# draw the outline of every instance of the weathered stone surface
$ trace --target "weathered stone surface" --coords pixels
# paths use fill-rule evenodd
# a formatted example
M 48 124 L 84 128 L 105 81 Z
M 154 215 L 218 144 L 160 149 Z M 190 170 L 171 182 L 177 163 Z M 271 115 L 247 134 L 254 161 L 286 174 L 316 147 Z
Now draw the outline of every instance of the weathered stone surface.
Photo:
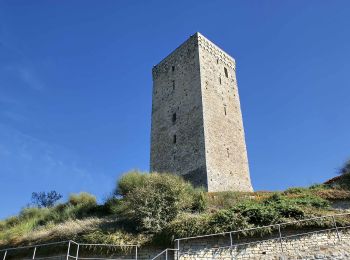
M 247 155 L 239 97 L 235 72 L 235 60 L 199 33 L 196 33 L 161 62 L 153 68 L 153 94 L 151 144 L 151 171 L 168 172 L 181 175 L 197 186 L 203 186 L 209 191 L 224 191 L 228 190 L 243 191 L 252 191 L 250 179 Z
M 326 231 L 285 238 L 280 241 L 279 239 L 253 242 L 251 239 L 245 240 L 237 241 L 238 245 L 234 243 L 232 248 L 230 248 L 230 240 L 226 237 L 215 237 L 180 241 L 179 259 L 183 260 L 202 259 L 265 259 L 263 260 L 272 259 L 286 260 L 289 259 L 350 259 L 350 235 L 349 231 L 340 232 L 339 239 L 335 230 L 331 231 Z M 221 248 L 213 248 L 214 244 Z

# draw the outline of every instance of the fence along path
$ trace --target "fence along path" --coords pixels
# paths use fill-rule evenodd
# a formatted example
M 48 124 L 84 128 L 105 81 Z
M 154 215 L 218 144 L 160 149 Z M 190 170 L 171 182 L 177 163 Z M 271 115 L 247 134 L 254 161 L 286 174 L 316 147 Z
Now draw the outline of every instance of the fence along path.
M 175 248 L 167 248 L 152 258 L 152 260 L 159 259 L 179 259 L 182 255 L 190 253 L 195 253 L 193 249 L 184 250 L 188 241 L 205 239 L 218 237 L 217 241 L 221 241 L 221 246 L 207 244 L 204 249 L 209 250 L 232 249 L 241 246 L 247 246 L 268 241 L 274 241 L 279 243 L 281 254 L 284 250 L 283 241 L 287 239 L 305 235 L 316 234 L 322 232 L 331 231 L 335 232 L 338 240 L 341 241 L 341 236 L 340 231 L 349 228 L 350 225 L 341 225 L 337 224 L 337 218 L 346 217 L 350 217 L 350 213 L 346 213 L 312 218 L 253 228 L 205 235 L 181 238 L 175 239 Z M 0 250 L 0 260 L 9 260 L 13 258 L 18 259 L 49 259 L 64 260 L 77 259 L 86 260 L 125 259 L 139 259 L 139 250 L 138 245 L 123 245 L 101 244 L 93 244 L 79 243 L 72 240 L 42 244 L 19 247 L 9 248 Z M 296 225 L 300 225 L 308 222 L 320 224 L 321 221 L 328 222 L 327 228 L 315 228 L 311 231 L 291 234 L 292 233 L 284 233 L 288 228 L 288 226 Z M 248 235 L 258 231 L 265 230 L 267 234 L 272 234 L 267 238 L 258 238 L 252 241 L 250 237 L 241 243 L 238 237 L 248 237 Z M 97 258 L 97 252 L 108 252 L 108 256 L 102 255 Z M 49 253 L 49 255 L 42 255 L 39 253 Z M 221 238 L 227 238 L 227 242 L 226 240 Z
M 42 259 L 53 260 L 70 260 L 75 259 L 88 260 L 119 259 L 132 259 L 138 260 L 138 246 L 126 244 L 121 245 L 105 244 L 95 244 L 79 243 L 72 240 L 64 241 L 42 244 L 19 247 L 9 248 L 0 250 L 0 260 L 21 259 L 27 259 L 38 260 Z
M 337 214 L 306 219 L 287 222 L 271 225 L 233 231 L 181 238 L 175 239 L 175 248 L 169 248 L 164 250 L 153 258 L 151 260 L 162 259 L 171 259 L 175 258 L 178 259 L 185 255 L 196 255 L 196 249 L 191 248 L 192 243 L 188 241 L 195 240 L 203 240 L 217 237 L 214 244 L 222 244 L 220 245 L 212 245 L 206 240 L 207 245 L 201 248 L 207 251 L 218 251 L 228 249 L 228 250 L 244 246 L 248 246 L 269 241 L 271 241 L 279 243 L 280 253 L 283 254 L 286 247 L 284 244 L 288 239 L 309 235 L 332 231 L 336 233 L 337 240 L 341 242 L 341 236 L 340 231 L 350 228 L 350 225 L 341 225 L 337 224 L 337 218 L 350 218 L 350 213 L 345 213 L 341 214 Z M 298 232 L 291 233 L 289 228 L 294 226 L 301 225 L 308 222 L 311 223 L 317 223 L 321 228 L 314 227 L 312 230 L 300 232 L 300 230 L 295 230 Z M 270 236 L 266 235 L 265 238 L 253 238 L 254 234 L 259 230 L 261 234 L 265 231 L 266 234 L 270 234 Z M 328 223 L 325 228 L 322 228 L 322 224 Z M 248 237 L 245 241 L 241 237 Z M 202 258 L 197 255 L 196 258 Z

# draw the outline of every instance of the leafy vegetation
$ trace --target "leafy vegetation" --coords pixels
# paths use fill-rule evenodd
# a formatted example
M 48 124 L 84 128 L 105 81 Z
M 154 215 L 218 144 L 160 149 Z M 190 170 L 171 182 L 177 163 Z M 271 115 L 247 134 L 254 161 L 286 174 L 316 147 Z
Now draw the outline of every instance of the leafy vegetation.
M 230 192 L 208 193 L 201 189 L 194 188 L 178 176 L 157 173 L 147 174 L 134 171 L 121 176 L 112 195 L 102 204 L 98 204 L 94 195 L 87 193 L 71 194 L 67 201 L 56 205 L 51 203 L 45 204 L 39 203 L 34 207 L 25 208 L 16 216 L 0 221 L 0 247 L 78 238 L 81 242 L 108 243 L 170 243 L 174 238 L 243 229 L 281 223 L 334 213 L 330 207 L 330 201 L 337 199 L 350 199 L 350 191 L 340 186 L 334 187 L 327 185 L 313 185 L 307 188 L 301 187 L 290 188 L 283 192 L 256 192 L 252 193 L 236 192 Z M 292 223 L 290 227 L 329 226 L 333 223 L 310 221 L 301 223 Z M 349 223 L 349 218 L 338 218 L 339 224 Z M 257 230 L 253 235 L 264 235 L 268 230 Z
M 44 207 L 50 207 L 54 206 L 56 202 L 62 198 L 62 195 L 55 191 L 51 191 L 49 192 L 33 192 L 32 195 L 32 204 L 37 207 L 39 208 Z
M 190 183 L 184 181 L 181 177 L 168 174 L 160 174 L 156 173 L 150 174 L 144 174 L 133 172 L 126 175 L 122 176 L 119 182 L 115 193 L 124 196 L 123 202 L 125 206 L 125 210 L 124 214 L 130 218 L 136 225 L 137 230 L 152 233 L 156 233 L 162 230 L 166 224 L 174 219 L 181 212 L 189 212 L 193 210 L 203 210 L 205 207 L 205 201 L 202 190 L 194 189 Z
M 350 160 L 349 160 L 345 162 L 343 166 L 340 170 L 340 174 L 345 175 L 346 175 L 350 174 Z

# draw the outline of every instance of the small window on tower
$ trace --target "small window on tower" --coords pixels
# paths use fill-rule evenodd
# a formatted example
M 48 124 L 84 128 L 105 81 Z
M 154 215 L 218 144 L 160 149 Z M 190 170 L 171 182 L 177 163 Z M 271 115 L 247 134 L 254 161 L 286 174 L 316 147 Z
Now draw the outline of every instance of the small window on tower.
M 175 80 L 173 80 L 172 83 L 173 90 L 175 90 Z
M 175 69 L 175 66 L 172 66 L 172 70 L 174 73 Z
M 226 67 L 224 67 L 224 72 L 226 77 L 228 78 L 228 72 Z
M 176 135 L 174 135 L 173 138 L 173 142 L 175 145 L 177 140 L 176 139 Z
M 176 113 L 173 113 L 172 117 L 172 121 L 174 125 L 175 123 L 177 118 L 176 117 Z
M 219 77 L 219 82 L 221 86 L 221 77 Z
M 224 113 L 226 117 L 227 114 L 226 107 L 224 107 Z

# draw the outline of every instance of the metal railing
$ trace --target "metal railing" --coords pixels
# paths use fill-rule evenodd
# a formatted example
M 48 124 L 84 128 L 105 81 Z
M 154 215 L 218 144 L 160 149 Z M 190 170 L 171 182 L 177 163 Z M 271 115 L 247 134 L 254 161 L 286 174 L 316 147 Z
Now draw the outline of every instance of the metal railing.
M 164 259 L 167 260 L 170 258 L 169 253 L 169 252 L 173 251 L 174 253 L 175 255 L 176 253 L 176 259 L 178 259 L 179 255 L 178 257 L 178 253 L 179 249 L 173 248 L 167 248 L 151 259 L 152 260 L 162 257 L 166 258 Z
M 92 248 L 96 247 L 109 248 L 121 248 L 119 249 L 127 248 L 131 248 L 132 254 L 135 257 L 127 258 L 122 259 L 129 259 L 138 260 L 138 245 L 128 245 L 130 244 L 123 245 L 101 244 L 96 244 L 78 243 L 72 240 L 64 241 L 34 245 L 18 247 L 8 248 L 0 250 L 0 256 L 2 253 L 2 260 L 6 260 L 10 252 L 13 253 L 19 252 L 23 250 L 27 250 L 26 254 L 28 251 L 32 250 L 32 254 L 30 254 L 30 258 L 28 257 L 22 259 L 30 259 L 34 260 L 56 258 L 63 259 L 67 260 L 72 259 L 78 260 L 79 259 L 85 260 L 100 259 L 100 260 L 105 259 L 114 259 L 112 258 L 104 257 L 100 258 L 96 257 L 88 258 L 90 257 L 80 257 L 79 254 L 82 247 L 88 247 Z M 65 252 L 64 254 L 49 256 L 37 257 L 37 253 L 39 248 L 44 248 L 48 249 L 49 246 L 56 246 L 58 245 L 66 245 Z M 75 246 L 74 251 L 73 250 L 73 245 Z
M 216 250 L 223 249 L 231 249 L 235 247 L 244 246 L 260 243 L 267 241 L 278 241 L 280 244 L 281 251 L 283 254 L 283 240 L 300 236 L 314 234 L 322 232 L 331 231 L 335 231 L 338 241 L 341 241 L 340 230 L 350 228 L 350 225 L 345 225 L 341 226 L 337 225 L 336 217 L 350 217 L 350 213 L 342 213 L 344 214 L 339 214 L 317 217 L 306 219 L 287 222 L 277 224 L 258 227 L 218 233 L 197 236 L 187 237 L 175 239 L 175 249 L 173 249 L 177 251 L 177 258 L 179 258 L 180 253 L 187 253 L 186 251 L 181 252 L 180 243 L 187 240 L 208 238 L 218 236 L 225 236 L 225 235 L 229 237 L 229 246 L 222 246 L 207 248 L 208 249 Z M 331 221 L 332 225 L 331 227 L 316 230 L 316 231 L 305 232 L 289 235 L 288 234 L 284 235 L 282 231 L 282 227 L 287 227 L 290 225 L 301 224 L 306 222 L 315 221 L 320 221 L 323 220 L 327 220 Z M 273 229 L 277 230 L 277 237 L 273 238 L 265 239 L 261 239 L 251 242 L 238 243 L 234 243 L 233 237 L 239 233 L 246 234 L 250 232 L 252 233 L 262 229 L 266 229 L 270 230 Z M 152 259 L 152 260 L 157 258 L 158 256 Z M 161 252 L 164 253 L 165 251 Z

